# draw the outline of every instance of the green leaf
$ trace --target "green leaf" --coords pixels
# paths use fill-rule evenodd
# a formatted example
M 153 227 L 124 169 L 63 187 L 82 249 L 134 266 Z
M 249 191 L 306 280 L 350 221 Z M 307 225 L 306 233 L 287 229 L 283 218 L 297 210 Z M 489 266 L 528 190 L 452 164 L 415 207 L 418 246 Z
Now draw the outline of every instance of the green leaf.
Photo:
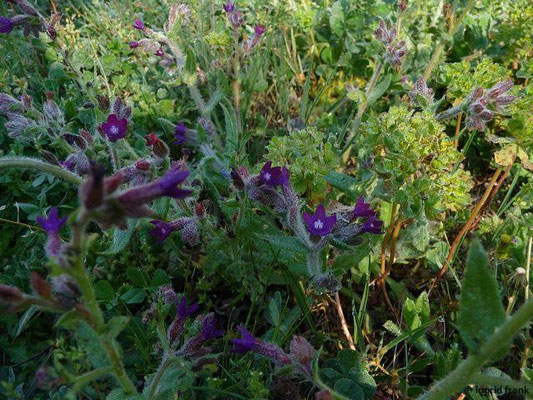
M 185 71 L 190 74 L 196 74 L 197 68 L 196 60 L 195 55 L 192 49 L 188 48 L 190 49 L 187 49 L 187 53 L 185 67 Z
M 353 400 L 364 400 L 365 396 L 364 392 L 360 386 L 354 381 L 346 378 L 342 378 L 335 382 L 334 391 Z
M 369 94 L 367 105 L 369 106 L 376 102 L 386 91 L 389 87 L 391 82 L 392 75 L 389 74 L 384 78 L 382 82 L 375 87 L 373 91 Z
M 293 236 L 285 236 L 263 235 L 258 235 L 263 239 L 267 241 L 274 247 L 278 249 L 286 250 L 295 252 L 306 253 L 310 251 L 305 244 L 298 238 Z
M 475 353 L 481 344 L 482 344 L 491 336 L 495 329 L 503 323 L 505 319 L 505 312 L 500 297 L 496 280 L 493 273 L 489 268 L 489 260 L 488 256 L 479 240 L 476 237 L 472 242 L 468 254 L 464 281 L 461 292 L 458 319 L 458 325 L 460 334 L 463 340 L 471 351 Z
M 156 288 L 166 284 L 170 282 L 170 280 L 167 274 L 164 270 L 160 269 L 156 270 L 153 276 L 149 286 L 152 288 Z
M 147 287 L 149 284 L 149 279 L 147 273 L 137 268 L 136 268 L 131 267 L 127 269 L 126 274 L 128 276 L 130 283 L 138 287 Z
M 281 295 L 279 291 L 277 291 L 271 300 L 268 305 L 267 312 L 267 318 L 272 325 L 276 327 L 280 325 L 281 321 L 282 303 L 281 299 Z
M 112 246 L 107 250 L 99 254 L 106 255 L 113 255 L 117 254 L 123 250 L 129 242 L 137 223 L 137 219 L 128 219 L 128 227 L 126 230 L 122 230 L 115 228 Z
M 357 186 L 357 180 L 351 176 L 333 171 L 332 171 L 327 174 L 324 179 L 337 189 L 346 194 L 349 200 L 355 200 L 357 194 L 355 189 Z
M 143 302 L 144 299 L 146 294 L 145 290 L 141 288 L 132 288 L 122 295 L 121 298 L 123 301 L 129 304 L 134 304 Z
M 345 16 L 341 1 L 336 1 L 331 8 L 329 20 L 330 26 L 333 32 L 338 36 L 343 36 L 344 32 L 344 26 Z
M 94 289 L 96 297 L 103 300 L 112 300 L 115 296 L 115 292 L 112 286 L 109 281 L 105 280 L 100 280 L 94 285 Z

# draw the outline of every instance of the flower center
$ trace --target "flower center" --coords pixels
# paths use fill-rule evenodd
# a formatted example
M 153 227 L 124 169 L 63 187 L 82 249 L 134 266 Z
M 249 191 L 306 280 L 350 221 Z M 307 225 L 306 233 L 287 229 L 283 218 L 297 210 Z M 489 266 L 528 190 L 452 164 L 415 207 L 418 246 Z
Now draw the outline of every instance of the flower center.
M 165 228 L 161 228 L 161 232 L 163 235 L 166 234 L 167 230 Z
M 120 129 L 116 126 L 114 125 L 112 126 L 111 126 L 110 130 L 111 134 L 115 135 L 118 134 L 119 130 Z
M 267 172 L 267 173 L 264 174 L 264 179 L 267 181 L 269 181 L 271 177 L 271 174 Z
M 322 229 L 324 225 L 322 221 L 319 219 L 314 222 L 314 228 L 317 229 Z

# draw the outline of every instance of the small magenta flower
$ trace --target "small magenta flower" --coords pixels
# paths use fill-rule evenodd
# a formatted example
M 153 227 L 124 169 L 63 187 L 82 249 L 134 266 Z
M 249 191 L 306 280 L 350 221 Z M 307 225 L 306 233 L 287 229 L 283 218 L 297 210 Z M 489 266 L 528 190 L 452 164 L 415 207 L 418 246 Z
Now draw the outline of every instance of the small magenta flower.
M 164 57 L 165 53 L 164 52 L 160 47 L 154 54 L 159 57 Z
M 230 13 L 234 11 L 235 7 L 235 4 L 230 0 L 228 0 L 223 6 L 223 8 L 226 13 Z
M 354 209 L 352 216 L 353 219 L 358 218 L 366 217 L 370 217 L 375 215 L 375 211 L 371 209 L 370 204 L 366 202 L 365 204 L 364 199 L 362 195 L 358 200 Z
M 137 29 L 138 30 L 144 30 L 145 28 L 145 26 L 141 19 L 136 19 L 133 24 L 133 28 Z
M 319 236 L 325 236 L 329 234 L 335 225 L 337 220 L 336 215 L 326 216 L 325 210 L 323 205 L 319 205 L 313 215 L 306 212 L 303 213 L 303 218 L 309 232 L 314 235 Z
M 124 137 L 126 133 L 128 125 L 128 120 L 125 118 L 120 118 L 114 114 L 110 114 L 108 117 L 106 122 L 100 125 L 100 128 L 105 134 L 111 142 L 115 142 L 120 139 Z
M 364 222 L 361 227 L 361 232 L 364 233 L 382 234 L 382 228 L 383 222 L 380 220 L 374 215 L 373 215 Z
M 150 230 L 149 234 L 154 237 L 155 237 L 158 243 L 162 243 L 170 234 L 179 229 L 175 224 L 156 220 L 152 220 L 151 223 L 155 225 L 154 229 Z
M 254 32 L 257 37 L 263 36 L 262 35 L 265 31 L 265 27 L 261 25 L 257 24 L 256 24 L 254 28 Z
M 11 19 L 7 17 L 1 16 L 0 17 L 0 33 L 6 33 L 4 34 L 10 33 L 13 29 L 14 25 Z
M 182 145 L 186 141 L 187 137 L 186 136 L 188 129 L 182 121 L 179 121 L 175 127 L 174 136 L 176 140 L 175 140 L 174 144 L 178 145 Z
M 60 255 L 61 245 L 61 241 L 59 236 L 59 232 L 66 222 L 67 217 L 60 218 L 57 208 L 52 207 L 48 215 L 48 219 L 41 216 L 37 217 L 37 221 L 46 232 L 48 237 L 46 247 L 46 252 L 49 257 L 55 257 Z
M 137 41 L 130 41 L 129 44 L 130 49 L 134 49 L 140 46 L 140 43 Z
M 263 167 L 259 175 L 260 181 L 261 183 L 271 187 L 282 186 L 289 184 L 289 170 L 285 167 L 272 167 L 272 162 L 268 161 Z

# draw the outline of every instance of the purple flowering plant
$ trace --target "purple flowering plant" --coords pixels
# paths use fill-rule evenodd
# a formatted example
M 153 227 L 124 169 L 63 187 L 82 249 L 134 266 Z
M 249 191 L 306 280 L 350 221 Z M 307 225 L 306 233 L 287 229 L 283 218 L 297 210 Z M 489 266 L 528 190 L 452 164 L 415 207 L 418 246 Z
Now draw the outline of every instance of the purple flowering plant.
M 92 16 L 51 1 L 52 17 L 28 0 L 8 0 L 1 6 L 0 43 L 6 54 L 0 63 L 0 194 L 0 312 L 0 325 L 6 333 L 0 346 L 8 373 L 0 391 L 14 398 L 98 397 L 131 399 L 218 398 L 278 398 L 355 399 L 419 397 L 432 400 L 458 395 L 469 385 L 490 383 L 482 369 L 516 337 L 500 376 L 521 372 L 518 380 L 498 378 L 504 385 L 529 388 L 530 336 L 524 328 L 533 315 L 528 275 L 531 262 L 530 197 L 532 76 L 528 54 L 528 4 L 505 4 L 497 16 L 472 3 L 428 10 L 405 1 L 387 2 L 378 11 L 366 3 L 352 7 L 341 1 L 305 6 L 267 2 L 260 7 L 247 0 L 166 4 L 150 0 L 125 11 L 112 2 L 94 5 Z M 473 231 L 494 247 L 486 254 L 479 242 L 468 237 Z M 422 393 L 434 373 L 437 364 L 441 381 Z M 460 335 L 434 329 L 442 319 Z M 456 310 L 445 314 L 437 301 Z M 500 297 L 511 300 L 502 310 Z M 492 22 L 479 30 L 479 20 Z M 442 368 L 442 360 L 458 361 Z M 463 243 L 472 242 L 467 256 Z M 456 345 L 459 336 L 467 347 Z

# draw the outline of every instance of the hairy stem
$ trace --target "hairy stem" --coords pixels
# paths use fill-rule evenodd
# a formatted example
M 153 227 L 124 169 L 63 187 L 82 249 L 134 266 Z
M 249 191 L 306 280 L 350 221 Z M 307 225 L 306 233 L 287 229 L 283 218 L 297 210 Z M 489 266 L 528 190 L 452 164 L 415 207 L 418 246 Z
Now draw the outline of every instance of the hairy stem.
M 377 81 L 382 72 L 383 68 L 383 61 L 379 60 L 375 68 L 372 76 L 369 82 L 365 91 L 365 96 L 360 104 L 349 135 L 345 147 L 345 151 L 342 157 L 344 163 L 348 158 L 350 154 L 353 142 L 358 134 L 362 118 L 367 108 L 368 104 L 368 98 L 374 89 L 377 83 Z
M 511 317 L 506 320 L 479 349 L 477 353 L 469 355 L 466 359 L 462 361 L 454 371 L 436 383 L 424 394 L 417 399 L 420 400 L 444 400 L 449 398 L 452 394 L 461 390 L 469 384 L 473 382 L 475 377 L 479 377 L 476 373 L 480 370 L 484 363 L 495 357 L 504 345 L 510 342 L 515 335 L 526 325 L 529 320 L 533 318 L 533 300 L 529 300 Z
M 173 359 L 172 357 L 167 354 L 164 358 L 154 377 L 150 386 L 150 390 L 148 395 L 147 400 L 153 400 L 156 393 L 157 388 L 161 379 L 168 368 L 172 363 Z
M 0 159 L 0 170 L 4 168 L 14 168 L 31 169 L 52 175 L 67 182 L 77 185 L 79 185 L 84 182 L 81 177 L 59 166 L 55 165 L 36 159 L 25 157 L 5 157 Z
M 104 367 L 96 369 L 78 377 L 73 385 L 70 390 L 71 393 L 77 393 L 85 386 L 89 383 L 105 375 L 109 374 L 113 372 L 113 368 L 110 366 L 106 366 L 108 367 Z

